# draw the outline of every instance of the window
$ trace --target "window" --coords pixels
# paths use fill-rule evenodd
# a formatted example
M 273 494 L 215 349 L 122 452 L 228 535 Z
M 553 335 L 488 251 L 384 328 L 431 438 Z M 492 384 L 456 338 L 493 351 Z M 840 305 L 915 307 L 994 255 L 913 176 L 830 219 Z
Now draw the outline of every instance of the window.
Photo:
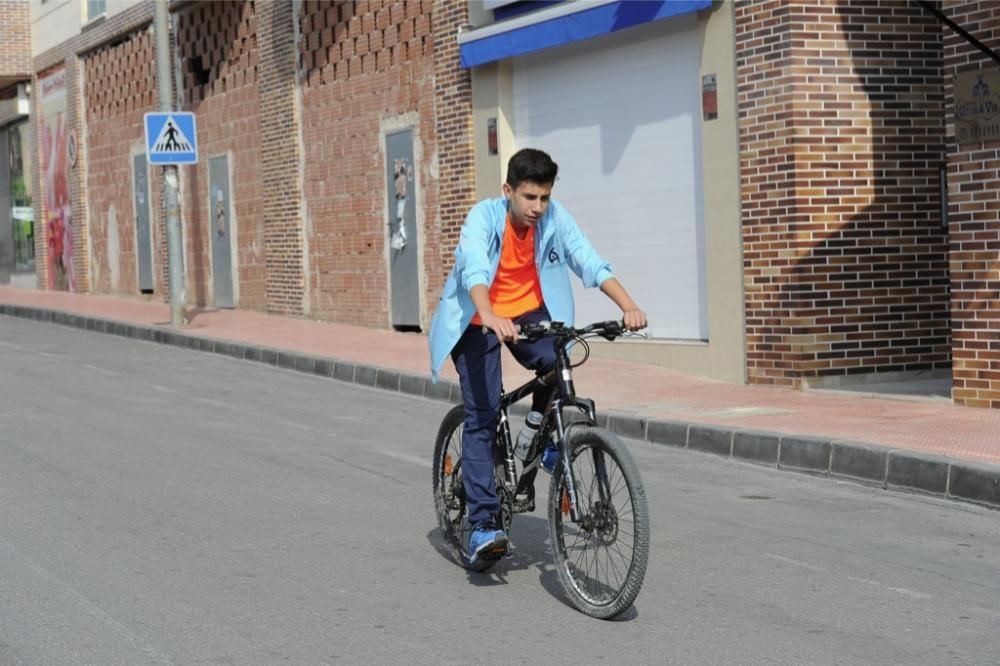
M 9 126 L 8 133 L 8 161 L 10 177 L 10 191 L 14 246 L 15 272 L 32 272 L 35 268 L 34 237 L 31 179 L 31 161 L 32 157 L 29 134 L 29 121 L 25 121 Z
M 107 6 L 107 0 L 87 0 L 87 13 L 86 17 L 87 21 L 92 20 L 105 14 Z

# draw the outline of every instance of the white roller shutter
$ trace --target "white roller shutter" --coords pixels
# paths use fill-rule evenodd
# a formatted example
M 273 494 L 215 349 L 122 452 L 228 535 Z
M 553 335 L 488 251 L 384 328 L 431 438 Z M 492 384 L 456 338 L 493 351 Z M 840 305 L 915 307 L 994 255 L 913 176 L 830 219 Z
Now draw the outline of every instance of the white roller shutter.
M 533 147 L 547 151 L 561 167 L 553 196 L 568 208 L 601 255 L 610 261 L 618 277 L 649 317 L 652 337 L 697 340 L 708 339 L 705 279 L 700 105 L 699 36 L 695 15 L 689 15 L 514 59 L 514 124 L 516 148 Z M 598 290 L 583 290 L 574 277 L 578 324 L 615 317 L 618 309 Z

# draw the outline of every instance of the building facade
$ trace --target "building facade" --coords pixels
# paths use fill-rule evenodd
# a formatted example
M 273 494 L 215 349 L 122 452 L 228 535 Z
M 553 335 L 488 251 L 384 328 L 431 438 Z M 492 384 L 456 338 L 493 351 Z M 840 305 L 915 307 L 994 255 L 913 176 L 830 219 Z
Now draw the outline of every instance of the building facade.
M 16 0 L 1 0 L 0 5 L 0 22 L 3 37 L 0 41 L 0 284 L 12 282 L 24 284 L 34 281 L 34 223 L 32 203 L 33 144 L 29 121 L 29 112 L 32 71 L 30 21 L 27 3 Z
M 956 403 L 1000 407 L 1000 348 L 997 279 L 997 166 L 993 92 L 999 36 L 982 3 L 657 0 L 585 0 L 541 3 L 504 0 L 170 1 L 174 108 L 197 115 L 199 163 L 180 169 L 185 273 L 189 306 L 235 307 L 398 330 L 425 331 L 447 273 L 465 212 L 478 199 L 498 195 L 507 158 L 524 145 L 547 149 L 562 166 L 555 191 L 651 318 L 650 340 L 595 346 L 595 352 L 733 381 L 801 387 L 922 378 L 951 378 Z M 167 260 L 159 171 L 146 165 L 142 114 L 158 109 L 152 1 L 31 0 L 31 59 L 23 75 L 0 73 L 0 92 L 30 78 L 33 146 L 19 167 L 32 174 L 28 204 L 34 222 L 33 257 L 38 286 L 166 300 Z M 578 292 L 579 320 L 614 316 L 605 298 Z

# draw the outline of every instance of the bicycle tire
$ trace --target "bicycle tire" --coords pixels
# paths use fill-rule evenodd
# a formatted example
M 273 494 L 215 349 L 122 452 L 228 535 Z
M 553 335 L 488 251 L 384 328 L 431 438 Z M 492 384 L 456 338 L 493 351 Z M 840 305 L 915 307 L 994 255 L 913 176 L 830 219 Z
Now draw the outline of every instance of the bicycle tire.
M 631 607 L 639 593 L 644 580 L 649 550 L 649 516 L 644 488 L 635 461 L 619 437 L 605 430 L 588 426 L 577 426 L 570 429 L 568 447 L 577 485 L 578 507 L 582 519 L 579 525 L 570 520 L 563 464 L 558 465 L 550 482 L 548 519 L 553 558 L 560 582 L 572 606 L 586 615 L 600 619 L 613 619 Z M 603 502 L 597 495 L 596 472 L 598 466 L 592 454 L 598 451 L 603 459 L 611 491 L 610 502 Z M 607 574 L 609 581 L 599 580 L 600 574 Z
M 456 564 L 471 571 L 484 572 L 495 566 L 496 561 L 482 560 L 470 566 L 466 548 L 471 530 L 467 520 L 461 473 L 462 443 L 462 432 L 465 416 L 464 407 L 458 404 L 446 414 L 439 428 L 435 443 L 432 467 L 434 504 L 445 551 Z

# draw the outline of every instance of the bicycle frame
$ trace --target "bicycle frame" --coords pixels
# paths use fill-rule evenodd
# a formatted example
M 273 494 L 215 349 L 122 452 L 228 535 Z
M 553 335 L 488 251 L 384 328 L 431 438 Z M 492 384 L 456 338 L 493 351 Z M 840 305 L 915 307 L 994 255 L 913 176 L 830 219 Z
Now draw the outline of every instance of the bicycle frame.
M 543 447 L 538 444 L 544 441 L 550 432 L 555 432 L 560 453 L 560 462 L 563 466 L 572 521 L 578 524 L 582 519 L 578 510 L 576 486 L 567 444 L 567 435 L 571 428 L 582 423 L 578 422 L 566 424 L 563 417 L 564 407 L 575 407 L 585 414 L 587 425 L 597 426 L 595 403 L 592 399 L 577 397 L 572 377 L 572 367 L 566 347 L 568 339 L 555 336 L 556 362 L 546 373 L 538 373 L 536 377 L 510 392 L 501 391 L 498 427 L 498 444 L 503 448 L 505 475 L 504 483 L 506 490 L 514 496 L 527 491 L 527 486 L 533 484 L 534 474 L 528 475 L 522 469 L 522 477 L 517 478 L 508 414 L 508 407 L 531 395 L 537 388 L 555 386 L 554 390 L 545 411 L 532 448 L 525 463 L 525 469 L 534 469 L 530 464 L 540 458 Z M 603 500 L 608 496 L 608 482 L 602 459 L 595 459 L 595 464 L 601 481 L 599 491 Z

